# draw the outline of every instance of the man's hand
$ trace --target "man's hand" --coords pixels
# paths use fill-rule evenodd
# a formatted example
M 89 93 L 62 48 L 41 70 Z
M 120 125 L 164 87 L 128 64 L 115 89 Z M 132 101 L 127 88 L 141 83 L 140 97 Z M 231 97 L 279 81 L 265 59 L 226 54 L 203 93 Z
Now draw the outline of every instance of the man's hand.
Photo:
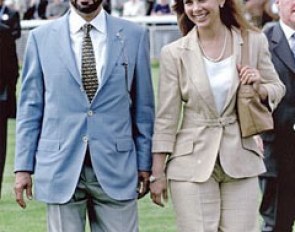
M 149 180 L 150 172 L 144 171 L 140 171 L 138 174 L 138 199 L 139 199 L 145 196 L 149 191 Z
M 15 185 L 14 189 L 15 193 L 16 201 L 21 208 L 26 208 L 26 204 L 23 196 L 23 192 L 26 191 L 26 195 L 29 200 L 33 199 L 32 198 L 32 181 L 31 174 L 28 172 L 17 172 L 16 174 L 15 181 Z

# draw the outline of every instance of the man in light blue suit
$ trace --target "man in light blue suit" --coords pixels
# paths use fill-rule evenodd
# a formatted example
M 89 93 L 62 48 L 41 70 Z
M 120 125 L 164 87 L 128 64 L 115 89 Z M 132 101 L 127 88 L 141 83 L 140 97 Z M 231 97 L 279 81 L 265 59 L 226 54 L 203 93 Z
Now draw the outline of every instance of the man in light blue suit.
M 29 36 L 22 74 L 23 78 L 17 118 L 15 170 L 16 174 L 15 190 L 16 200 L 21 207 L 26 208 L 23 192 L 30 199 L 32 195 L 32 176 L 34 173 L 34 195 L 36 199 L 47 203 L 48 221 L 48 232 L 84 232 L 86 214 L 88 214 L 92 232 L 138 232 L 137 208 L 136 199 L 142 197 L 148 192 L 151 163 L 151 140 L 154 118 L 153 92 L 150 73 L 149 41 L 146 29 L 129 22 L 108 15 L 101 7 L 101 0 L 72 0 L 70 12 L 63 17 L 38 28 L 32 31 Z

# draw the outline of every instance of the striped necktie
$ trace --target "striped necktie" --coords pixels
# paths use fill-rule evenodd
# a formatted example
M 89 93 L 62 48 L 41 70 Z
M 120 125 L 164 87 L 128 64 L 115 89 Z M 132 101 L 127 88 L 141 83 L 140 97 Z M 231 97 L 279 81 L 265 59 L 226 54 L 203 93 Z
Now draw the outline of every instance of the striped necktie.
M 90 30 L 94 27 L 90 24 L 85 24 L 82 28 L 82 29 L 84 33 L 82 45 L 82 57 L 81 68 L 82 82 L 87 95 L 90 102 L 92 102 L 93 97 L 94 97 L 99 85 L 97 75 L 95 57 L 92 43 L 90 35 Z

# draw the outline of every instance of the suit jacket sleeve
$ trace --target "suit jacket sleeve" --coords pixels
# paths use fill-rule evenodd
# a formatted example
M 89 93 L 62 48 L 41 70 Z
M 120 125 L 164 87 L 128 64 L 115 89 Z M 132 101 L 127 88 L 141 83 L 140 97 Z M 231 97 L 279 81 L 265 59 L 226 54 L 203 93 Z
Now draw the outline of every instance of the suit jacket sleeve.
M 14 40 L 10 32 L 9 28 L 4 25 L 1 24 L 0 33 L 1 33 L 0 44 L 2 45 L 0 49 L 0 55 L 1 53 L 0 62 L 0 93 L 4 90 L 7 85 L 10 86 L 15 85 L 17 80 L 18 74 L 18 66 L 15 48 L 15 45 Z
M 17 83 L 17 81 L 19 74 L 18 60 L 17 57 L 16 48 L 13 36 L 9 33 L 7 40 L 5 52 L 6 61 L 5 62 L 6 66 L 6 70 L 7 82 L 10 87 L 13 86 L 15 87 Z
M 21 34 L 20 16 L 18 12 L 15 12 L 13 17 L 12 26 L 11 24 L 12 35 L 14 39 L 16 39 L 20 38 Z
M 150 58 L 149 35 L 146 29 L 141 35 L 135 67 L 134 80 L 132 87 L 131 93 L 132 101 L 133 102 L 131 111 L 133 119 L 133 132 L 137 151 L 138 161 L 138 170 L 143 171 L 149 171 L 151 168 L 151 138 L 153 129 L 154 119 L 154 100 L 153 89 L 151 79 L 150 62 Z
M 31 32 L 28 39 L 26 53 L 23 66 L 22 81 L 22 85 L 17 115 L 16 132 L 16 148 L 15 167 L 15 171 L 28 171 L 33 172 L 34 170 L 35 156 L 37 148 L 41 127 L 43 115 L 43 109 L 44 101 L 43 97 L 44 93 L 44 87 L 42 70 L 39 59 L 37 44 L 33 32 Z
M 267 89 L 268 95 L 268 104 L 272 111 L 275 109 L 285 94 L 285 87 L 283 83 L 281 82 L 277 73 L 271 60 L 271 56 L 268 47 L 268 42 L 266 36 L 262 33 L 261 32 L 260 41 L 260 45 L 257 47 L 260 48 L 258 56 L 258 69 L 260 72 L 262 79 L 262 85 Z
M 6 84 L 6 71 L 5 58 L 7 51 L 7 28 L 6 30 L 4 25 L 0 24 L 0 44 L 3 46 L 0 46 L 0 96 L 1 94 L 5 90 Z
M 171 153 L 173 150 L 181 109 L 182 104 L 181 95 L 178 78 L 179 75 L 176 68 L 177 66 L 171 50 L 169 47 L 164 47 L 161 52 L 160 63 L 160 76 L 158 88 L 158 106 L 155 125 L 155 129 L 153 139 L 153 152 L 164 152 Z

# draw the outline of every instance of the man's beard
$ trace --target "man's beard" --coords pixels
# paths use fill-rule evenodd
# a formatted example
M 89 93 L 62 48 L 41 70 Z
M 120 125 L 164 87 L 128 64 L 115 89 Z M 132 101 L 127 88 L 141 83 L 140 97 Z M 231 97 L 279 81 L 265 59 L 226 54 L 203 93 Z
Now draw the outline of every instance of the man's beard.
M 94 0 L 94 3 L 90 4 L 84 5 L 83 4 L 77 5 L 77 1 L 75 0 L 73 1 L 71 1 L 71 2 L 75 9 L 76 9 L 80 12 L 84 14 L 88 14 L 93 12 L 97 10 L 100 5 L 102 1 L 100 0 Z

